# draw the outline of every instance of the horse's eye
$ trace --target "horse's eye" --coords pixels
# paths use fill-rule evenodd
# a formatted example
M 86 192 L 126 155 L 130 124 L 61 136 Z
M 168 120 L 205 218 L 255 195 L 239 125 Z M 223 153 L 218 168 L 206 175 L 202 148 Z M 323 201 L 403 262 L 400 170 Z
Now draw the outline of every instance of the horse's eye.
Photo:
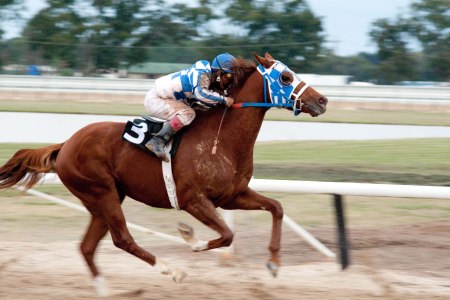
M 291 74 L 287 72 L 283 72 L 280 77 L 280 80 L 283 85 L 290 85 L 292 83 L 293 79 L 292 75 Z

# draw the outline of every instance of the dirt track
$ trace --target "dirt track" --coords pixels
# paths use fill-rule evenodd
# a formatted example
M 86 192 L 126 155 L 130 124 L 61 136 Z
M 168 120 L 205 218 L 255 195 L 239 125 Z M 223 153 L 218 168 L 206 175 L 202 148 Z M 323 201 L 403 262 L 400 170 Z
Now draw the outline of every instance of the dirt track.
M 343 273 L 337 264 L 329 261 L 302 241 L 287 228 L 283 230 L 282 259 L 283 265 L 277 278 L 272 278 L 264 266 L 268 254 L 267 247 L 270 227 L 249 222 L 247 226 L 238 226 L 235 241 L 236 255 L 228 259 L 214 252 L 193 253 L 184 245 L 164 241 L 139 233 L 133 233 L 138 243 L 156 255 L 184 269 L 189 275 L 184 283 L 176 284 L 146 264 L 114 247 L 109 239 L 103 241 L 97 256 L 97 262 L 107 281 L 113 296 L 107 299 L 341 299 L 447 299 L 450 294 L 450 220 L 445 221 L 398 226 L 379 230 L 366 230 L 350 229 L 350 240 L 352 244 L 352 267 Z M 78 250 L 78 244 L 87 222 L 86 216 L 55 205 L 39 204 L 34 197 L 24 196 L 20 198 L 0 197 L 0 299 L 96 299 L 85 265 Z M 157 210 L 153 218 L 158 230 L 171 233 L 177 220 L 185 220 L 188 216 L 178 212 Z M 311 231 L 332 250 L 336 250 L 334 228 L 321 227 Z M 150 214 L 142 211 L 143 205 L 128 201 L 133 221 L 143 222 Z M 198 234 L 203 238 L 209 237 L 206 231 Z

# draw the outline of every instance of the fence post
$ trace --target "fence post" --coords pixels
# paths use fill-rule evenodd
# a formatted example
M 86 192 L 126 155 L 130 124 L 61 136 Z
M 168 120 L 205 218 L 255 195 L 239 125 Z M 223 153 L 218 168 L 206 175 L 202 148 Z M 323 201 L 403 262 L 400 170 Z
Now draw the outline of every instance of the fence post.
M 338 241 L 340 253 L 339 258 L 340 256 L 340 262 L 343 270 L 347 268 L 349 264 L 349 246 L 348 246 L 346 230 L 345 225 L 345 220 L 343 204 L 342 196 L 338 194 L 334 194 L 334 203 L 336 215 L 336 219 L 338 234 Z

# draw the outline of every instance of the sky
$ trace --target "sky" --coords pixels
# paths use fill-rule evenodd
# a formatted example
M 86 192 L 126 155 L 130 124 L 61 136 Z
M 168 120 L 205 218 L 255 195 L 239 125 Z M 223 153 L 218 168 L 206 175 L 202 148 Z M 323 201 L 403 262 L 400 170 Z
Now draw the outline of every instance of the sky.
M 321 18 L 328 47 L 334 50 L 335 54 L 343 56 L 353 55 L 363 51 L 372 53 L 376 51 L 375 45 L 371 42 L 368 34 L 370 30 L 372 22 L 378 19 L 383 18 L 393 19 L 400 15 L 404 15 L 409 13 L 409 8 L 413 0 L 306 0 L 315 15 Z M 27 6 L 27 15 L 30 16 L 45 6 L 45 0 L 26 0 Z M 10 38 L 18 35 L 20 31 L 20 27 L 9 24 L 6 29 L 4 25 L 6 33 L 4 38 Z M 187 2 L 192 2 L 192 0 L 187 0 Z M 173 2 L 174 0 L 168 0 Z
M 368 52 L 374 52 L 376 48 L 375 44 L 371 43 L 369 33 L 371 27 L 371 23 L 378 19 L 384 18 L 393 19 L 400 15 L 404 16 L 409 13 L 409 8 L 414 0 L 307 0 L 308 4 L 317 17 L 321 17 L 324 31 L 328 41 L 334 41 L 326 45 L 334 49 L 336 54 L 345 56 L 359 53 L 363 51 Z

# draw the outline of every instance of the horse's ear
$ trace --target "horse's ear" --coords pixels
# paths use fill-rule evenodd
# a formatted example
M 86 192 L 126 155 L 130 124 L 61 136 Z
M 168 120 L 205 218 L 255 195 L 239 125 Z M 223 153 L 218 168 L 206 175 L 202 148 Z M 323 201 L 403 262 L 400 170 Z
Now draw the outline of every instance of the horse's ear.
M 255 58 L 260 64 L 266 68 L 269 68 L 271 64 L 269 62 L 267 59 L 260 56 L 255 52 L 253 52 L 253 54 Z
M 256 60 L 261 64 L 263 63 L 261 62 L 265 59 L 264 58 L 260 56 L 255 52 L 253 52 L 253 54 Z
M 265 54 L 265 58 L 268 60 L 275 60 L 267 51 Z

